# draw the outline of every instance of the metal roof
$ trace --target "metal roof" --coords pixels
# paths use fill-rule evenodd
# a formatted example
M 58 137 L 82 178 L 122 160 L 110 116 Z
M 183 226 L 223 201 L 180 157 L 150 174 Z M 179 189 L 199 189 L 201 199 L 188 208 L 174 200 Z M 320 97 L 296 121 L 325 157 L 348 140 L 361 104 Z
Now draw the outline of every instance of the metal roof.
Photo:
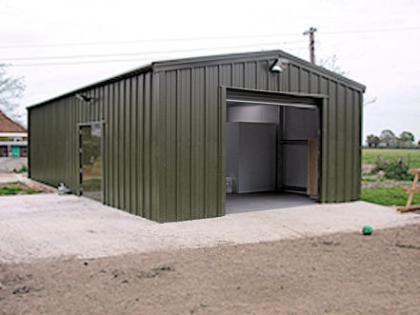
M 204 56 L 176 59 L 157 61 L 153 62 L 115 76 L 78 88 L 44 101 L 27 107 L 29 109 L 49 103 L 53 101 L 98 87 L 143 73 L 151 71 L 156 71 L 181 68 L 185 67 L 204 65 L 202 66 L 214 64 L 227 63 L 233 60 L 250 60 L 260 58 L 265 58 L 269 57 L 276 58 L 281 57 L 286 58 L 290 61 L 304 66 L 321 75 L 325 75 L 334 78 L 339 81 L 349 84 L 364 92 L 366 91 L 366 86 L 348 78 L 320 66 L 311 63 L 307 61 L 287 53 L 281 50 L 268 50 L 270 51 L 265 51 L 238 53 L 234 53 Z

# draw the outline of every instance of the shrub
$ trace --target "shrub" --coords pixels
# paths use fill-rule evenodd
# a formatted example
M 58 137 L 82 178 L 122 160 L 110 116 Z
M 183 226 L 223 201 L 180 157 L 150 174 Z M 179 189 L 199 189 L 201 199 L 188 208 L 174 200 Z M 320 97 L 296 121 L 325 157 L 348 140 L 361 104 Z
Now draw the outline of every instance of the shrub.
M 372 173 L 377 173 L 381 171 L 385 172 L 385 178 L 390 179 L 399 180 L 403 180 L 408 181 L 413 179 L 413 175 L 408 173 L 409 167 L 407 163 L 402 159 L 397 160 L 399 161 L 387 161 L 383 160 L 379 154 L 376 161 L 376 166 Z
M 27 166 L 24 165 L 19 168 L 21 169 L 15 170 L 14 169 L 15 173 L 27 173 L 28 171 L 28 170 Z

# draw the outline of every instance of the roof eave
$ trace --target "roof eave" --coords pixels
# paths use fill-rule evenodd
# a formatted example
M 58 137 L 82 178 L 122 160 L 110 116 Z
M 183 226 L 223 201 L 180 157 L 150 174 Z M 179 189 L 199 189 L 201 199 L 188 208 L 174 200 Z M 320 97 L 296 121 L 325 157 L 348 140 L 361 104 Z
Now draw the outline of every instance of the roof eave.
M 81 93 L 104 85 L 124 79 L 139 74 L 145 73 L 153 70 L 153 63 L 151 63 L 136 69 L 125 72 L 119 75 L 108 78 L 76 89 L 43 101 L 26 107 L 27 110 L 44 105 L 62 98 L 66 97 L 71 96 L 77 93 Z

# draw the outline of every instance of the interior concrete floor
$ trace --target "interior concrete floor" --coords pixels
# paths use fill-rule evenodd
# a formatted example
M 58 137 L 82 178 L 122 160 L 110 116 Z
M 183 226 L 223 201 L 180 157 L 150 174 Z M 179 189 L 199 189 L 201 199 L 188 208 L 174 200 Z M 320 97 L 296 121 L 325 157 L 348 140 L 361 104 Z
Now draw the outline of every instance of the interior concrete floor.
M 281 209 L 315 204 L 315 201 L 304 195 L 287 193 L 271 192 L 264 192 L 262 193 L 231 194 L 226 194 L 226 205 L 225 210 L 226 214 L 231 214 L 255 211 L 264 210 Z
M 87 191 L 83 192 L 83 196 L 90 199 L 97 201 L 102 202 L 102 192 L 100 191 L 94 191 L 86 192 Z

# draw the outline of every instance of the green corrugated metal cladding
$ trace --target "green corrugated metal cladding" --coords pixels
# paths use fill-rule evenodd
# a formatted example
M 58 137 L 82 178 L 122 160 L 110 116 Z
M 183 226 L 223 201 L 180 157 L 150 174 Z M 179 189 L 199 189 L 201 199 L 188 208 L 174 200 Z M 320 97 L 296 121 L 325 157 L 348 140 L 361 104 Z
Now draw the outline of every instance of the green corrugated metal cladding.
M 100 121 L 104 123 L 103 162 L 103 203 L 152 220 L 163 222 L 220 216 L 224 214 L 225 191 L 224 160 L 224 125 L 226 110 L 226 95 L 230 88 L 280 93 L 284 92 L 297 96 L 313 97 L 320 102 L 321 114 L 321 166 L 319 196 L 320 202 L 341 202 L 359 199 L 360 193 L 362 99 L 365 86 L 280 51 L 270 51 L 194 58 L 153 63 L 146 67 L 72 92 L 29 108 L 29 162 L 31 178 L 55 186 L 62 181 L 77 194 L 80 186 L 79 163 L 79 124 Z M 268 69 L 278 57 L 288 59 L 287 67 L 280 73 L 273 73 Z M 85 102 L 77 98 L 76 94 L 92 97 L 92 102 Z

